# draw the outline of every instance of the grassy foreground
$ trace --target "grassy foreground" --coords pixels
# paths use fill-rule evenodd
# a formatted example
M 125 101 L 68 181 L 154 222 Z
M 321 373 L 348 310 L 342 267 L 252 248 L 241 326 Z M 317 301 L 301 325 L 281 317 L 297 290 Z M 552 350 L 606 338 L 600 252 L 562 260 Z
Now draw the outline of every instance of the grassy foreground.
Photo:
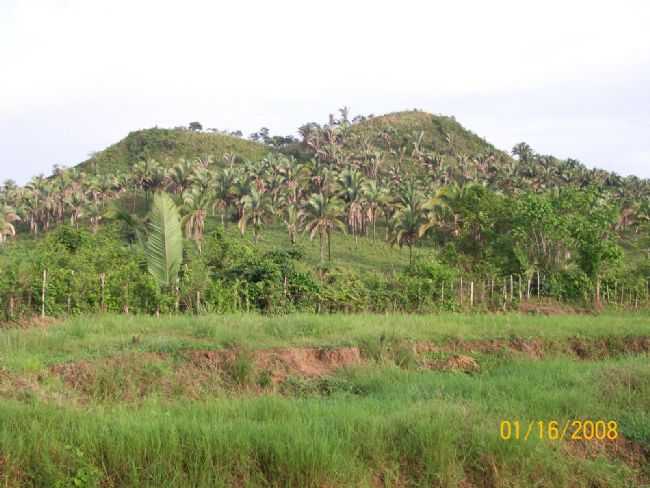
M 603 486 L 649 486 L 648 453 L 650 449 L 650 367 L 647 352 L 623 350 L 617 346 L 629 338 L 650 337 L 650 317 L 646 314 L 586 316 L 450 315 L 433 316 L 307 315 L 268 317 L 253 315 L 153 318 L 145 317 L 81 317 L 45 327 L 0 330 L 0 486 L 464 486 Z M 312 376 L 290 371 L 276 384 L 253 366 L 255 350 L 308 347 L 359 347 L 361 361 Z M 538 440 L 504 441 L 499 438 L 499 421 L 508 419 L 521 421 L 583 419 L 617 420 L 622 438 L 615 442 Z M 505 347 L 517 339 L 562 344 L 571 341 L 611 348 L 608 354 L 581 359 L 559 346 L 535 355 Z M 427 366 L 455 355 L 445 345 L 491 341 L 491 348 L 463 349 L 478 367 L 470 370 L 435 369 Z M 221 369 L 198 368 L 189 355 L 191 351 L 239 351 Z M 416 354 L 412 345 L 423 342 L 441 347 Z

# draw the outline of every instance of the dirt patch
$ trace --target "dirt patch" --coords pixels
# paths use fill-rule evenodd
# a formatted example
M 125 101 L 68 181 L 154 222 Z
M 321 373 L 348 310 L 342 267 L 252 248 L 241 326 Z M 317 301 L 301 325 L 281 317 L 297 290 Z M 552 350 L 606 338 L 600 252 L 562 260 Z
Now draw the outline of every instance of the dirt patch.
M 172 356 L 160 353 L 133 353 L 90 361 L 86 360 L 54 365 L 49 368 L 49 373 L 59 377 L 66 386 L 82 394 L 83 399 L 94 398 L 104 400 L 137 400 L 155 392 L 167 396 L 183 396 L 189 398 L 198 398 L 207 393 L 244 388 L 248 390 L 262 392 L 284 382 L 288 377 L 320 378 L 325 377 L 340 368 L 362 363 L 359 349 L 354 347 L 337 348 L 287 348 L 252 351 L 235 348 L 211 351 L 187 351 L 181 356 Z
M 588 309 L 576 307 L 556 302 L 552 303 L 523 302 L 518 306 L 518 311 L 522 313 L 536 315 L 560 315 L 593 314 L 597 311 Z
M 595 439 L 590 441 L 569 441 L 562 444 L 562 450 L 571 456 L 583 459 L 595 459 L 599 457 L 604 457 L 610 459 L 615 459 L 622 462 L 637 472 L 650 464 L 650 452 L 641 445 L 619 435 L 616 440 L 604 440 L 600 441 Z M 649 481 L 644 478 L 644 482 Z
M 357 347 L 344 347 L 342 348 L 283 348 L 255 351 L 249 354 L 254 369 L 268 372 L 274 383 L 280 382 L 290 375 L 295 375 L 307 377 L 318 377 L 327 375 L 340 368 L 362 363 L 360 351 Z M 213 351 L 191 351 L 187 353 L 190 362 L 200 369 L 223 369 L 235 361 L 242 351 L 233 349 Z
M 515 337 L 510 339 L 467 340 L 458 340 L 443 344 L 428 342 L 416 342 L 413 349 L 416 354 L 429 353 L 443 353 L 470 354 L 474 353 L 489 354 L 510 353 L 533 359 L 541 359 L 551 354 L 567 355 L 582 359 L 602 359 L 627 354 L 642 354 L 650 352 L 650 337 L 646 336 L 627 336 L 629 337 L 588 339 L 573 337 L 563 340 L 555 340 L 545 341 L 541 339 L 527 339 Z
M 436 361 L 431 364 L 431 369 L 447 371 L 459 371 L 468 373 L 472 372 L 476 372 L 480 370 L 479 364 L 472 357 L 464 355 L 453 355 L 444 360 Z
M 22 329 L 35 328 L 44 328 L 62 323 L 63 320 L 52 317 L 45 317 L 35 316 L 37 317 L 24 318 L 16 320 L 0 322 L 0 329 L 9 329 L 18 328 Z

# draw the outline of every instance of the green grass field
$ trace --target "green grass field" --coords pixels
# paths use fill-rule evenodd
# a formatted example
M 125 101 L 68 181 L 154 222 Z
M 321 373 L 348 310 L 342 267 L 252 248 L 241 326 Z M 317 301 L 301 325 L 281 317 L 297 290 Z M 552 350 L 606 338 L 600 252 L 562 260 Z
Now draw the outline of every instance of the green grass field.
M 254 315 L 155 317 L 84 316 L 49 325 L 20 329 L 0 329 L 0 485 L 10 487 L 126 486 L 141 487 L 182 486 L 443 486 L 447 487 L 512 486 L 620 487 L 648 486 L 650 439 L 650 316 L 641 314 L 587 316 L 461 315 L 297 315 L 274 317 Z M 565 422 L 570 419 L 616 420 L 619 437 L 616 441 L 558 440 L 501 440 L 501 420 Z

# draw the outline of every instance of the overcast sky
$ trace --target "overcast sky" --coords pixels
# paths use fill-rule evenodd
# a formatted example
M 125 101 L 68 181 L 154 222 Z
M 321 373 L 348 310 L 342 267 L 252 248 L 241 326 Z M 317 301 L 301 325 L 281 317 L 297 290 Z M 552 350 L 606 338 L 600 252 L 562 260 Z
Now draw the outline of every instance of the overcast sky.
M 580 159 L 585 164 L 650 178 L 650 1 L 636 1 L 455 1 L 451 2 L 360 0 L 317 2 L 278 0 L 273 1 L 57 0 L 0 0 L 0 181 L 11 178 L 22 184 L 37 173 L 49 173 L 54 164 L 73 165 L 138 128 L 180 126 L 197 119 L 206 127 L 252 132 L 266 125 L 273 133 L 288 134 L 307 121 L 325 122 L 329 113 L 346 104 L 354 114 L 380 113 L 413 108 L 455 116 L 464 125 L 505 151 L 523 139 L 540 153 Z

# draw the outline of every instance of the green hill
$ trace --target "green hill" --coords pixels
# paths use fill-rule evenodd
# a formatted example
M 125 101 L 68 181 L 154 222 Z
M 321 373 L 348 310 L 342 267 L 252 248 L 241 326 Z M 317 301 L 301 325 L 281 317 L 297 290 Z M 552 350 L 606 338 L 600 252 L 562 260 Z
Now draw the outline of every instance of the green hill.
M 79 168 L 102 174 L 127 170 L 139 161 L 150 159 L 154 159 L 165 165 L 172 164 L 183 158 L 188 159 L 213 157 L 219 159 L 227 153 L 233 154 L 244 159 L 259 159 L 269 152 L 269 148 L 261 144 L 241 138 L 215 133 L 198 132 L 181 129 L 170 129 L 152 128 L 132 132 L 124 139 L 95 154 L 89 159 L 78 165 Z
M 463 154 L 471 155 L 480 154 L 494 154 L 505 159 L 510 158 L 507 154 L 499 150 L 482 138 L 465 128 L 453 117 L 441 115 L 435 115 L 420 111 L 402 111 L 369 118 L 353 125 L 352 132 L 361 139 L 379 147 L 395 149 L 402 147 L 408 150 L 413 150 L 413 144 L 422 134 L 421 145 L 422 149 L 450 155 Z

